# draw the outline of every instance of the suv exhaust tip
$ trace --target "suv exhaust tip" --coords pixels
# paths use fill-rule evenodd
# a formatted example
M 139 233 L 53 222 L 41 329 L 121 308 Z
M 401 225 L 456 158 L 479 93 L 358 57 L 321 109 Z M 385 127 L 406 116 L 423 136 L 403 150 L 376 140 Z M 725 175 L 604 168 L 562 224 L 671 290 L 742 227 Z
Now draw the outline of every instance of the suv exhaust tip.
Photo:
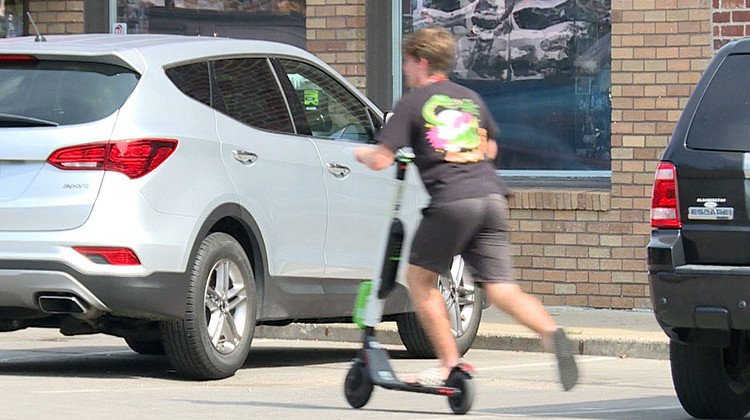
M 55 295 L 40 295 L 38 298 L 38 302 L 40 307 L 43 312 L 51 314 L 71 314 L 85 315 L 90 311 L 87 305 L 82 302 L 77 296 Z

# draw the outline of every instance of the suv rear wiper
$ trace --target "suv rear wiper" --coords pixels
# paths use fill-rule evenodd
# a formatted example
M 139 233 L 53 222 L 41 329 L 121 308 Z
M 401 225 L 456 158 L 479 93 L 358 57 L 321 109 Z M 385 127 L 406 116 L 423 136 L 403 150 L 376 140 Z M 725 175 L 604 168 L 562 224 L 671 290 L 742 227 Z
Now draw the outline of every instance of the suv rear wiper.
M 22 127 L 45 126 L 58 126 L 59 124 L 55 122 L 36 118 L 10 114 L 0 113 L 0 127 Z

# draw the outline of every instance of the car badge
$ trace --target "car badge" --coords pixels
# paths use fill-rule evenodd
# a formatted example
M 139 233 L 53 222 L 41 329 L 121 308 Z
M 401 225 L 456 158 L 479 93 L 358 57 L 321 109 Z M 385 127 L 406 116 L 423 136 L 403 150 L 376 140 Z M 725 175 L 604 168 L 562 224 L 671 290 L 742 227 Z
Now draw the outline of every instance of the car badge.
M 692 206 L 688 207 L 688 219 L 693 220 L 733 220 L 734 216 L 734 207 L 719 207 L 719 203 L 726 203 L 727 199 L 722 197 L 700 197 L 696 199 L 697 204 L 702 202 L 703 206 Z

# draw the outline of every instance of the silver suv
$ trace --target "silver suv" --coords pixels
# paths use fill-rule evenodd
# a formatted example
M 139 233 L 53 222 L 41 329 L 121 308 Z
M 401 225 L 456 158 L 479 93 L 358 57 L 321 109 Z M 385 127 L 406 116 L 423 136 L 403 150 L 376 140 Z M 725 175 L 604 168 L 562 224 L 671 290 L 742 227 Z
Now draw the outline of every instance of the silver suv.
M 387 222 L 395 170 L 375 172 L 355 162 L 353 149 L 370 142 L 382 123 L 382 113 L 342 77 L 312 55 L 294 47 L 269 42 L 154 35 L 48 36 L 46 43 L 27 38 L 0 41 L 0 331 L 10 331 L 28 327 L 53 327 L 67 335 L 102 333 L 122 336 L 137 353 L 165 353 L 179 374 L 198 379 L 222 378 L 234 374 L 247 357 L 256 324 L 344 321 L 350 316 L 359 281 L 371 278 L 382 252 L 379 248 Z M 481 314 L 471 282 L 457 258 L 452 274 L 439 279 L 464 352 L 474 339 Z M 385 319 L 396 320 L 408 350 L 428 357 L 433 353 L 401 287 L 388 301 Z M 410 171 L 405 224 L 409 233 L 414 229 L 425 195 L 414 171 Z

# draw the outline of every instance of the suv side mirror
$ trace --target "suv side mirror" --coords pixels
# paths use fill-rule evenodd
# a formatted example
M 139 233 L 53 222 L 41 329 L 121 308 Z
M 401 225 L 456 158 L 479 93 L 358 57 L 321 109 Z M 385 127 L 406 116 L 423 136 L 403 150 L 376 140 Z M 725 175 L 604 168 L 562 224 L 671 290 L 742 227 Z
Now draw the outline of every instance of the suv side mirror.
M 390 120 L 393 115 L 393 112 L 391 111 L 386 111 L 384 114 L 384 123 L 387 124 L 389 120 Z

